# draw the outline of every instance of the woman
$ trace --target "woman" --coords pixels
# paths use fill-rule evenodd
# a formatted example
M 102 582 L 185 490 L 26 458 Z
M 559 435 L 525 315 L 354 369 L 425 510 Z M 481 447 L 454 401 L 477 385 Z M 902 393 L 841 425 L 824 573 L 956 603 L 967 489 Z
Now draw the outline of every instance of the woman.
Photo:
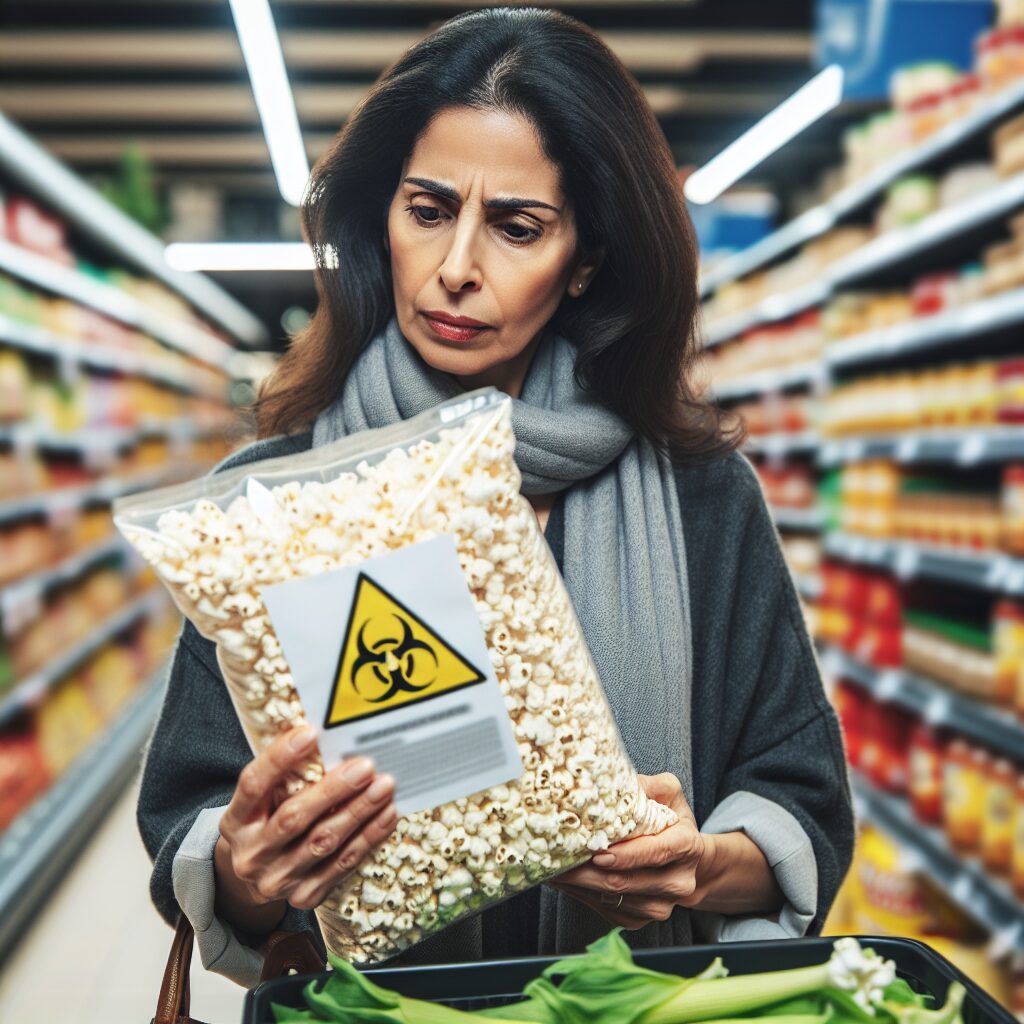
M 701 401 L 692 382 L 697 351 L 696 253 L 670 152 L 637 83 L 592 31 L 563 14 L 523 7 L 464 13 L 418 43 L 382 76 L 317 165 L 303 216 L 318 262 L 319 309 L 262 393 L 257 410 L 262 439 L 218 468 L 286 454 L 414 415 L 461 391 L 492 384 L 511 396 L 523 490 L 534 506 L 573 599 L 626 744 L 650 795 L 676 808 L 681 822 L 657 837 L 629 839 L 549 884 L 512 898 L 409 949 L 392 963 L 423 963 L 576 951 L 618 923 L 635 947 L 798 934 L 819 930 L 852 855 L 852 811 L 841 740 L 757 478 L 714 409 Z M 343 763 L 318 784 L 282 802 L 274 798 L 280 778 L 314 743 L 311 730 L 293 730 L 252 760 L 219 672 L 213 645 L 186 624 L 177 649 L 165 706 L 149 747 L 139 804 L 139 825 L 154 864 L 151 895 L 169 922 L 182 910 L 194 924 L 204 965 L 250 985 L 259 973 L 261 941 L 275 928 L 318 930 L 311 909 L 395 829 L 392 781 L 362 762 Z

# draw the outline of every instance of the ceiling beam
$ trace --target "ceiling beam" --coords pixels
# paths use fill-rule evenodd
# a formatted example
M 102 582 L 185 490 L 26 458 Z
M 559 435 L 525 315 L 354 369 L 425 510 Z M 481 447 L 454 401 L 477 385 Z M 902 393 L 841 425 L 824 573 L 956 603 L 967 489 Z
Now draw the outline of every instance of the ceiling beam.
M 167 166 L 269 167 L 269 156 L 263 136 L 258 133 L 235 135 L 214 134 L 206 135 L 179 135 L 107 137 L 38 133 L 37 140 L 59 158 L 72 163 L 93 164 L 114 164 L 130 143 L 138 146 L 154 165 Z M 325 151 L 334 136 L 330 133 L 304 133 L 304 139 L 309 159 L 314 160 Z
M 57 31 L 51 32 L 8 30 L 0 36 L 0 63 L 5 69 L 55 66 L 57 70 L 78 69 L 244 69 L 236 33 L 220 31 Z M 633 30 L 608 30 L 600 35 L 633 73 L 675 73 L 692 71 L 708 60 L 809 61 L 813 51 L 809 32 L 697 32 Z M 427 32 L 395 30 L 283 31 L 282 45 L 289 70 L 379 74 Z
M 259 125 L 259 117 L 248 85 L 137 85 L 133 87 L 97 85 L 43 85 L 8 83 L 0 85 L 0 107 L 10 116 L 34 128 L 49 123 L 78 123 L 89 125 L 128 123 L 135 125 Z M 688 89 L 669 84 L 651 84 L 641 87 L 656 116 L 707 112 L 760 113 L 772 105 L 772 96 L 762 91 L 735 91 L 719 89 Z M 329 86 L 299 86 L 293 89 L 297 110 L 303 126 L 340 126 L 368 91 L 365 85 L 333 85 Z

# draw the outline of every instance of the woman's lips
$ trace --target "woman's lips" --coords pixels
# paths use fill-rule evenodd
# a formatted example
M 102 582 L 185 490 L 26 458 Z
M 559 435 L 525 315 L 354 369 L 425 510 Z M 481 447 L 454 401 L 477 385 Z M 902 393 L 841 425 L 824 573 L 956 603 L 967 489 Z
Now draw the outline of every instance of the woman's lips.
M 446 340 L 455 341 L 468 341 L 474 339 L 489 327 L 460 327 L 430 317 L 424 314 L 426 322 L 436 334 Z

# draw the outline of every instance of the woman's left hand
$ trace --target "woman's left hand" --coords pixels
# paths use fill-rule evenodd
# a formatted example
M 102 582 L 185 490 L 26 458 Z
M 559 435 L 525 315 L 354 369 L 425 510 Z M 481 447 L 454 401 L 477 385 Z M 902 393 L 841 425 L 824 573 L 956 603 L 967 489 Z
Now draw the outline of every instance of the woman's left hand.
M 714 860 L 714 836 L 701 833 L 676 777 L 669 772 L 654 776 L 638 776 L 648 797 L 673 809 L 680 821 L 656 835 L 625 840 L 596 855 L 589 863 L 558 876 L 548 884 L 584 902 L 612 924 L 634 930 L 654 921 L 667 921 L 676 906 L 693 907 L 700 903 L 703 896 L 701 889 L 702 868 Z

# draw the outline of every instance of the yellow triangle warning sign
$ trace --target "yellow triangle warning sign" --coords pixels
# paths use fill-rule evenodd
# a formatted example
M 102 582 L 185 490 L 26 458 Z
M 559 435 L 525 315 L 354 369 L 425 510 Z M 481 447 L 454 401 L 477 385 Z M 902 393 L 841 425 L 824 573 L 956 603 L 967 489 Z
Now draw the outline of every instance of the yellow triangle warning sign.
M 325 722 L 325 729 L 383 713 L 407 704 L 425 701 L 460 688 L 483 682 L 487 678 L 396 598 L 364 573 L 360 573 L 341 651 L 338 670 Z

